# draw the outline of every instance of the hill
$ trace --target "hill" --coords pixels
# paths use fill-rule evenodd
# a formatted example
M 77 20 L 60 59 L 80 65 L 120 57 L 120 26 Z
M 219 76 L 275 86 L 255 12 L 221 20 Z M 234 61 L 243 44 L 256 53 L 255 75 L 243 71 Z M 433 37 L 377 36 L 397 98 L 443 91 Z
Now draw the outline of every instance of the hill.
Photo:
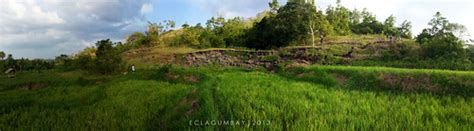
M 405 21 L 399 26 L 395 25 L 395 17 L 391 16 L 381 23 L 368 11 L 349 10 L 338 3 L 336 7 L 330 7 L 325 12 L 316 8 L 313 1 L 291 0 L 284 6 L 279 6 L 278 1 L 274 0 L 269 4 L 271 9 L 251 18 L 235 18 L 211 17 L 204 26 L 199 23 L 193 26 L 186 24 L 176 28 L 174 21 L 168 20 L 158 23 L 149 22 L 146 32 L 134 32 L 123 42 L 113 42 L 109 39 L 97 41 L 94 47 L 88 47 L 74 56 L 60 55 L 53 61 L 20 59 L 16 60 L 10 55 L 3 61 L 4 52 L 1 56 L 0 67 L 15 70 L 11 78 L 0 74 L 0 130 L 63 130 L 67 129 L 88 130 L 120 130 L 127 129 L 150 130 L 322 130 L 474 130 L 474 110 L 474 46 L 467 47 L 462 39 L 455 34 L 462 32 L 462 25 L 448 22 L 438 11 L 423 32 L 412 38 L 410 21 Z

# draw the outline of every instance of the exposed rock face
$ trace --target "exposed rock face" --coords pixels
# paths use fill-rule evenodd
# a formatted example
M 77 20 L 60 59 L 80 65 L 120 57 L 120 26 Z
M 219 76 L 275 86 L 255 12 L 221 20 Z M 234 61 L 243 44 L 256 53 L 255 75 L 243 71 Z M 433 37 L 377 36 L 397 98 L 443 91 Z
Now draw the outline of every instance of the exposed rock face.
M 353 43 L 348 44 L 344 43 L 343 44 L 351 48 L 345 52 L 339 54 L 335 53 L 331 53 L 330 49 L 320 47 L 297 47 L 285 48 L 278 50 L 255 51 L 241 50 L 235 50 L 231 49 L 227 50 L 208 50 L 185 54 L 184 56 L 175 56 L 175 59 L 181 59 L 177 57 L 180 57 L 184 60 L 180 63 L 186 66 L 203 66 L 210 65 L 231 66 L 251 68 L 259 67 L 264 67 L 268 69 L 274 68 L 282 63 L 296 65 L 325 64 L 332 64 L 337 63 L 346 64 L 353 60 L 360 60 L 371 57 L 376 57 L 381 55 L 381 51 L 386 49 L 388 45 L 386 41 L 379 40 L 369 44 Z M 377 44 L 379 43 L 385 43 L 383 44 Z
M 252 52 L 239 51 L 229 50 L 212 50 L 208 51 L 204 51 L 192 53 L 188 54 L 184 56 L 185 60 L 185 64 L 191 66 L 197 66 L 215 64 L 226 66 L 232 66 L 249 67 L 253 67 L 262 63 L 258 58 L 260 56 L 256 54 L 258 53 Z M 260 55 L 263 56 L 265 55 Z
M 244 67 L 249 68 L 253 68 L 258 66 L 262 66 L 266 68 L 272 68 L 280 63 L 288 62 L 304 64 L 312 64 L 316 63 L 325 57 L 314 55 L 308 55 L 312 53 L 308 53 L 310 50 L 315 51 L 319 50 L 319 48 L 292 48 L 290 49 L 285 49 L 285 53 L 281 53 L 284 51 L 250 51 L 228 50 L 215 50 L 203 51 L 186 54 L 184 57 L 184 64 L 188 66 L 199 66 L 215 64 L 215 65 L 230 66 Z

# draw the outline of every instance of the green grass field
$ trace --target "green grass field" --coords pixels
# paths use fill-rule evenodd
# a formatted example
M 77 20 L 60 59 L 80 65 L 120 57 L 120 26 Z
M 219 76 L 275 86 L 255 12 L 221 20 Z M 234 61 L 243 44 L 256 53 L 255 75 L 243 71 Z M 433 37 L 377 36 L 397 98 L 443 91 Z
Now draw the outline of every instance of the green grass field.
M 125 75 L 103 76 L 91 77 L 81 72 L 60 72 L 56 71 L 20 73 L 16 78 L 11 79 L 1 76 L 0 83 L 0 130 L 21 129 L 128 129 L 132 128 L 143 129 L 237 129 L 248 128 L 252 129 L 329 130 L 337 129 L 342 130 L 382 130 L 386 129 L 401 130 L 474 130 L 474 72 L 406 69 L 377 67 L 315 66 L 304 68 L 293 68 L 273 73 L 256 70 L 211 67 L 201 68 L 185 68 L 164 66 L 160 68 L 138 70 L 138 72 Z M 218 122 L 230 122 L 220 126 Z

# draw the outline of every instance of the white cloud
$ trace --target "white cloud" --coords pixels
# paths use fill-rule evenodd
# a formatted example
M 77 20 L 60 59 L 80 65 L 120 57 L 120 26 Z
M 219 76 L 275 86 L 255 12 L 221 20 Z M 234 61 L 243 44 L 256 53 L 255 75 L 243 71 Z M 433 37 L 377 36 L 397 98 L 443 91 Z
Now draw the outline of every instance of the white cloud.
M 145 18 L 143 11 L 149 13 L 153 7 L 149 4 L 150 0 L 82 0 L 78 1 L 60 0 L 0 0 L 0 50 L 11 53 L 17 58 L 21 57 L 34 58 L 52 58 L 62 53 L 70 54 L 78 51 L 100 39 L 104 39 L 109 38 L 116 41 L 121 40 L 128 34 L 134 31 L 139 31 L 143 30 L 142 24 Z
M 153 11 L 153 5 L 149 3 L 145 3 L 147 4 L 143 4 L 140 11 L 143 15 L 144 14 L 149 13 Z
M 190 4 L 191 5 L 199 7 L 202 11 L 207 11 L 216 16 L 222 16 L 227 18 L 236 17 L 249 17 L 253 16 L 267 8 L 269 0 L 216 0 L 187 0 Z

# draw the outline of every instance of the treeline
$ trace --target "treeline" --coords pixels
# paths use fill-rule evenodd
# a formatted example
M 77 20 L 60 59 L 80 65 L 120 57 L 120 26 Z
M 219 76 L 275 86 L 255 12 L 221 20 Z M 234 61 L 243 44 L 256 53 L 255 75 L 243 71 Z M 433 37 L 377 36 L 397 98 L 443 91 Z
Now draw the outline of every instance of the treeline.
M 12 54 L 8 54 L 8 56 L 5 52 L 1 51 L 0 52 L 0 71 L 4 71 L 10 69 L 14 69 L 17 71 L 28 71 L 35 70 L 39 71 L 48 69 L 52 69 L 54 66 L 54 61 L 52 60 L 38 59 L 34 59 L 32 60 L 23 58 L 19 59 L 14 59 Z
M 100 74 L 104 74 L 117 73 L 125 70 L 125 64 L 122 60 L 121 56 L 122 52 L 132 48 L 132 45 L 126 45 L 119 42 L 113 42 L 108 39 L 104 39 L 106 40 L 101 40 L 96 42 L 94 47 L 90 47 L 85 49 L 78 54 L 72 56 L 64 55 L 57 56 L 55 60 L 58 69 L 67 70 L 82 70 L 91 73 Z
M 145 33 L 136 32 L 129 36 L 126 43 L 132 43 L 134 47 L 145 46 L 184 46 L 198 48 L 208 48 L 243 47 L 259 49 L 268 49 L 281 47 L 291 45 L 313 45 L 321 42 L 326 36 L 335 35 L 382 34 L 389 36 L 404 38 L 411 38 L 411 23 L 405 20 L 401 25 L 397 26 L 395 17 L 393 15 L 389 17 L 383 22 L 378 21 L 374 15 L 365 9 L 361 11 L 356 9 L 351 10 L 341 5 L 339 0 L 335 7 L 329 6 L 325 11 L 316 9 L 313 1 L 307 1 L 289 0 L 286 5 L 280 6 L 277 0 L 269 2 L 270 10 L 263 12 L 253 18 L 246 19 L 239 17 L 231 19 L 226 19 L 222 17 L 213 17 L 207 21 L 205 25 L 199 23 L 193 26 L 188 24 L 183 24 L 180 29 L 174 30 L 176 22 L 169 20 L 158 23 L 153 23 L 149 22 L 148 29 Z
M 420 34 L 415 37 L 415 43 L 399 43 L 391 45 L 390 49 L 386 51 L 382 58 L 382 63 L 396 63 L 400 65 L 406 64 L 413 68 L 438 68 L 445 69 L 466 70 L 470 70 L 474 69 L 474 52 L 474 46 L 465 44 L 465 41 L 460 38 L 465 31 L 466 33 L 466 28 L 462 25 L 450 22 L 438 12 L 437 12 L 428 24 L 429 27 L 424 29 Z
M 0 68 L 2 72 L 11 68 L 18 72 L 19 71 L 30 71 L 35 70 L 39 71 L 44 70 L 55 69 L 65 71 L 78 70 L 82 70 L 91 73 L 100 74 L 104 74 L 117 73 L 125 70 L 125 65 L 122 61 L 121 56 L 122 52 L 132 48 L 130 45 L 126 45 L 119 42 L 114 43 L 108 39 L 104 40 L 101 40 L 97 42 L 95 47 L 90 47 L 85 49 L 79 53 L 75 55 L 68 55 L 62 54 L 58 56 L 53 60 L 37 59 L 31 60 L 22 58 L 20 59 L 13 59 L 13 57 L 10 53 L 5 60 L 5 53 L 0 51 Z
M 469 69 L 473 69 L 472 63 L 473 57 L 473 46 L 466 48 L 465 42 L 460 39 L 462 32 L 466 32 L 466 28 L 459 24 L 451 23 L 438 12 L 428 24 L 429 26 L 420 34 L 413 38 L 411 22 L 405 20 L 400 25 L 396 25 L 396 18 L 392 15 L 387 18 L 383 21 L 378 21 L 375 15 L 364 9 L 360 11 L 356 9 L 351 10 L 341 5 L 340 0 L 337 2 L 336 6 L 330 6 L 325 10 L 317 9 L 313 0 L 289 0 L 284 6 L 280 6 L 277 0 L 272 0 L 269 4 L 270 9 L 253 18 L 247 19 L 239 17 L 227 20 L 221 17 L 211 18 L 204 26 L 199 23 L 194 26 L 184 24 L 179 30 L 173 30 L 175 23 L 172 21 L 165 21 L 158 24 L 154 23 L 150 23 L 148 27 L 148 31 L 144 34 L 137 32 L 128 37 L 127 43 L 133 43 L 134 47 L 147 46 L 184 46 L 198 48 L 206 48 L 243 47 L 255 49 L 269 49 L 295 45 L 311 45 L 322 44 L 327 36 L 339 36 L 356 35 L 381 34 L 393 39 L 414 39 L 417 43 L 403 42 L 399 42 L 391 45 L 391 46 L 378 61 L 387 63 L 387 61 L 408 64 L 419 63 L 420 66 L 409 67 L 416 68 Z

